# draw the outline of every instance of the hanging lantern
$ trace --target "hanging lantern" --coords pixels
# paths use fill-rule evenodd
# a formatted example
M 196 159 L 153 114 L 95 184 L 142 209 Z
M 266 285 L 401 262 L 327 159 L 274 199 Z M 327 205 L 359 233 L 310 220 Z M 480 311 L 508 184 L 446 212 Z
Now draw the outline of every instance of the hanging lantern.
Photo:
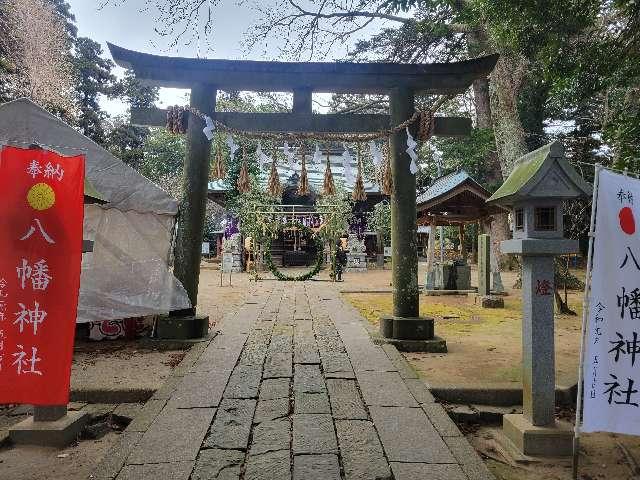
M 305 196 L 309 194 L 309 189 L 308 176 L 306 166 L 306 152 L 304 146 L 301 147 L 302 157 L 301 166 L 301 170 L 298 188 L 297 194 L 300 196 Z
M 360 147 L 358 143 L 357 156 L 358 168 L 357 175 L 352 196 L 354 201 L 366 201 L 367 197 L 364 187 L 364 184 L 362 174 L 362 165 L 360 151 Z
M 384 161 L 381 174 L 381 179 L 380 183 L 381 189 L 383 194 L 388 196 L 392 195 L 393 189 L 393 179 L 390 162 L 390 149 L 387 141 L 384 146 Z
M 267 190 L 270 196 L 277 197 L 281 195 L 282 191 L 279 176 L 277 169 L 277 151 L 274 146 L 272 156 L 272 161 L 270 173 Z
M 329 196 L 334 195 L 336 192 L 335 185 L 331 169 L 330 156 L 330 151 L 327 146 L 326 163 L 326 167 L 324 177 L 323 190 L 323 194 Z
M 215 160 L 214 165 L 212 170 L 211 179 L 214 180 L 223 180 L 226 176 L 226 167 L 222 150 L 220 144 L 217 144 L 216 147 Z
M 241 194 L 247 193 L 251 190 L 251 186 L 246 158 L 245 150 L 243 147 L 243 159 L 237 184 L 238 190 Z

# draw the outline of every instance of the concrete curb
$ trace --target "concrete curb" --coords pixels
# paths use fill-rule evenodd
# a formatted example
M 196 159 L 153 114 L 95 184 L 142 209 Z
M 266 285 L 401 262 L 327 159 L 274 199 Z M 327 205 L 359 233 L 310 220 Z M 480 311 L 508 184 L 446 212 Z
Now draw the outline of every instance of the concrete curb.
M 515 387 L 487 387 L 486 385 L 470 386 L 444 385 L 434 385 L 429 387 L 433 395 L 440 400 L 448 403 L 459 404 L 478 404 L 494 406 L 502 406 L 506 407 L 522 404 L 522 389 Z M 556 405 L 569 406 L 575 405 L 577 390 L 577 384 L 570 386 L 556 386 Z

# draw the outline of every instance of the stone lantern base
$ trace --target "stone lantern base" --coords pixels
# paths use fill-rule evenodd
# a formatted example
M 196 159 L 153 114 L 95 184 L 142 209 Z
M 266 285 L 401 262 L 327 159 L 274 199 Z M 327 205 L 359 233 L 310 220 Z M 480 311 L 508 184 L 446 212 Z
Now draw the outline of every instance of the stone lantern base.
M 533 426 L 522 414 L 509 414 L 503 416 L 503 431 L 506 437 L 517 449 L 521 453 L 528 456 L 556 457 L 569 456 L 573 454 L 573 440 L 574 436 L 573 427 L 570 423 L 556 420 L 555 423 L 547 426 Z
M 393 344 L 399 350 L 409 352 L 423 352 L 444 353 L 448 352 L 445 340 L 434 335 L 434 319 L 422 317 L 416 318 L 402 318 L 391 316 L 383 316 L 380 320 L 380 327 L 381 343 Z

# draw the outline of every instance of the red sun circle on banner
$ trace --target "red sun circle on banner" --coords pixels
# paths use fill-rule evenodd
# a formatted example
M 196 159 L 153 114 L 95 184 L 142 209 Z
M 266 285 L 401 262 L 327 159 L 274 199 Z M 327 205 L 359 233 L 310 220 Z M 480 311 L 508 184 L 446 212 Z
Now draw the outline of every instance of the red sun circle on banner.
M 634 217 L 633 212 L 630 207 L 623 207 L 619 212 L 618 217 L 619 215 L 619 220 L 620 226 L 623 232 L 629 235 L 635 234 L 635 221 Z

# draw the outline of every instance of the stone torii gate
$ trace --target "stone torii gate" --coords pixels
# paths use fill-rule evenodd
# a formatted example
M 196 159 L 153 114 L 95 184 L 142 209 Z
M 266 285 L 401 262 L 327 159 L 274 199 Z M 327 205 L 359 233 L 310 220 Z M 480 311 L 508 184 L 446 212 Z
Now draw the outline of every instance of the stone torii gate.
M 190 106 L 232 128 L 249 131 L 343 133 L 366 133 L 377 132 L 402 123 L 414 115 L 414 96 L 418 94 L 460 94 L 467 90 L 474 80 L 487 77 L 495 65 L 498 56 L 490 56 L 455 63 L 439 64 L 339 63 L 311 63 L 219 60 L 180 58 L 152 55 L 128 50 L 108 43 L 113 59 L 119 66 L 132 70 L 138 79 L 155 86 L 191 89 Z M 400 132 L 391 136 L 391 166 L 394 183 L 391 199 L 394 319 L 415 319 L 419 317 L 416 208 L 416 177 L 409 172 L 410 159 L 406 152 L 406 134 Z M 186 289 L 195 311 L 197 300 L 211 145 L 203 133 L 204 121 L 190 113 L 187 134 L 187 150 L 184 167 L 185 196 L 182 201 L 176 242 L 174 273 Z M 240 113 L 215 111 L 217 90 L 293 92 L 293 113 Z M 350 114 L 312 114 L 312 96 L 313 92 L 337 93 L 385 94 L 390 96 L 390 115 Z M 470 134 L 471 122 L 469 118 L 449 117 L 435 117 L 434 134 L 442 136 L 461 136 Z M 133 108 L 131 114 L 133 123 L 148 126 L 165 126 L 166 110 Z

